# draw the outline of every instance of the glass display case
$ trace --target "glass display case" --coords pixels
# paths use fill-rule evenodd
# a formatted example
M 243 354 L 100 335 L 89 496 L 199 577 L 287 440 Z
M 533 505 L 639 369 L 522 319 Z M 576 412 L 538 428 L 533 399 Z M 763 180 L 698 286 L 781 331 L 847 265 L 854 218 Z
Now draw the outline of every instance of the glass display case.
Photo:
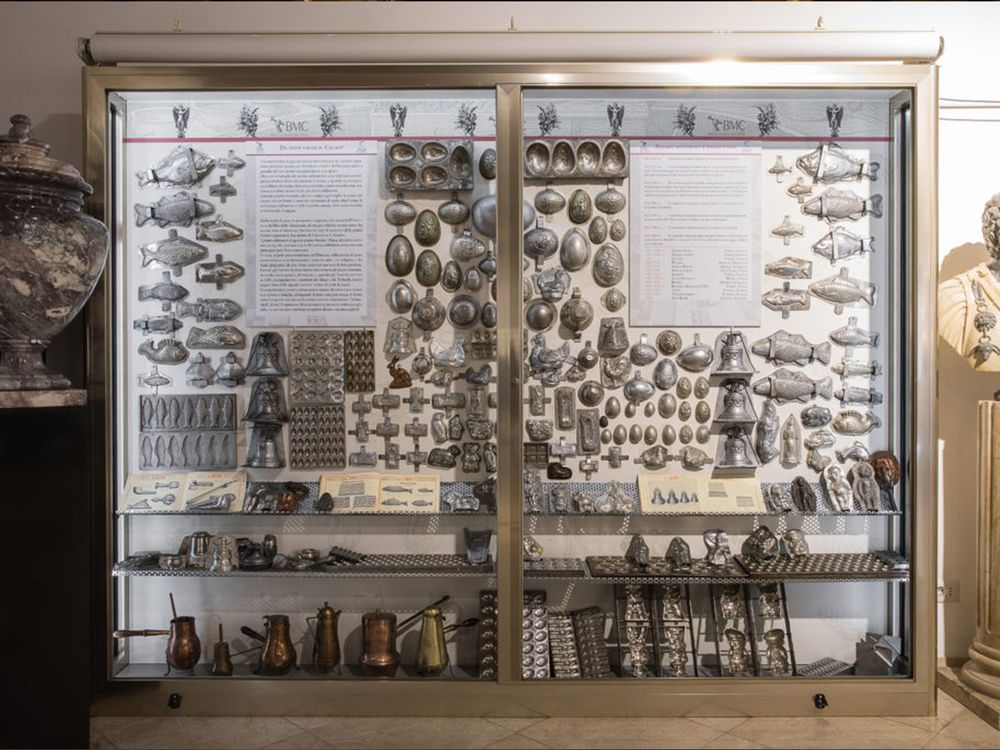
M 566 629 L 569 649 L 524 648 L 524 678 L 910 675 L 905 608 L 910 571 L 906 517 L 912 510 L 897 458 L 909 452 L 903 418 L 906 374 L 903 327 L 911 300 L 897 292 L 908 255 L 905 122 L 912 103 L 901 90 L 562 90 L 531 89 L 524 93 L 523 194 L 543 216 L 524 237 L 525 410 L 524 425 L 525 601 Z
M 495 148 L 493 91 L 327 91 L 301 92 L 120 92 L 110 99 L 115 151 L 115 392 L 116 473 L 114 592 L 115 679 L 147 678 L 168 673 L 199 677 L 232 670 L 232 676 L 496 679 L 495 486 L 496 452 Z M 202 658 L 174 655 L 176 616 L 195 617 Z M 268 661 L 280 644 L 291 656 Z
M 108 662 L 102 694 L 112 710 L 163 710 L 156 701 L 180 693 L 204 711 L 313 712 L 382 713 L 710 714 L 925 713 L 933 706 L 933 287 L 933 66 L 731 65 L 723 78 L 712 65 L 371 68 L 88 68 L 88 173 L 114 235 L 111 261 L 91 308 L 91 396 L 97 404 L 95 478 L 108 603 L 95 627 Z

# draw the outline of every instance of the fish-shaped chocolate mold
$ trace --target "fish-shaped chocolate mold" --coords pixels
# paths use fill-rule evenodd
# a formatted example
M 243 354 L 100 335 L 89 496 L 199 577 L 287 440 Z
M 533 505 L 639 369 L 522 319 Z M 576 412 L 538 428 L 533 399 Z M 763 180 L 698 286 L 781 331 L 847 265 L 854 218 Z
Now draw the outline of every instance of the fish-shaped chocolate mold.
M 181 328 L 184 324 L 173 314 L 154 317 L 146 315 L 142 318 L 133 320 L 133 329 L 147 333 L 171 333 Z
M 816 183 L 830 184 L 842 181 L 856 181 L 866 178 L 873 181 L 877 179 L 879 164 L 875 162 L 869 162 L 853 157 L 835 143 L 824 143 L 811 152 L 798 158 L 795 165 L 803 172 L 812 177 Z
M 225 170 L 228 177 L 232 177 L 235 171 L 244 168 L 246 163 L 244 159 L 236 155 L 234 150 L 230 149 L 225 157 L 220 157 L 215 159 L 215 164 L 218 169 Z
M 874 237 L 863 238 L 841 226 L 835 226 L 829 233 L 812 245 L 813 252 L 828 259 L 832 266 L 838 261 L 872 252 Z
M 865 403 L 878 404 L 883 402 L 883 394 L 876 390 L 871 388 L 849 387 L 845 387 L 835 392 L 835 396 L 843 404 Z
M 180 226 L 189 227 L 195 219 L 210 215 L 215 212 L 215 206 L 210 202 L 196 197 L 194 193 L 181 191 L 169 196 L 164 196 L 154 203 L 150 204 L 134 204 L 135 222 L 137 228 L 151 222 L 162 228 L 169 226 Z
M 751 348 L 752 352 L 772 362 L 791 363 L 804 366 L 814 361 L 818 361 L 824 364 L 829 364 L 831 351 L 830 343 L 812 344 L 800 334 L 792 334 L 782 330 L 778 330 L 769 337 L 756 341 Z
M 215 161 L 207 155 L 189 146 L 178 145 L 151 169 L 137 173 L 139 187 L 150 185 L 165 186 L 192 187 L 198 184 L 215 166 Z
M 873 284 L 851 278 L 848 273 L 846 266 L 836 275 L 815 282 L 809 286 L 810 292 L 815 296 L 834 305 L 834 311 L 837 315 L 842 313 L 846 305 L 851 305 L 862 302 L 874 307 L 875 302 L 876 288 Z
M 797 199 L 799 204 L 802 204 L 807 196 L 812 195 L 813 191 L 813 186 L 805 178 L 801 177 L 786 189 L 786 194 Z
M 139 286 L 138 291 L 138 301 L 157 300 L 161 302 L 163 311 L 166 312 L 170 310 L 171 303 L 185 299 L 190 294 L 186 288 L 172 282 L 170 272 L 164 272 L 162 281 L 156 284 Z
M 192 326 L 187 338 L 187 347 L 191 349 L 242 349 L 246 347 L 246 341 L 245 334 L 239 329 L 230 325 L 213 326 L 207 330 Z
M 235 225 L 223 220 L 222 214 L 217 214 L 212 220 L 199 222 L 196 228 L 196 239 L 205 240 L 215 242 L 228 242 L 242 239 L 244 235 L 243 230 Z
M 772 289 L 762 295 L 762 303 L 765 307 L 782 313 L 782 317 L 787 319 L 792 311 L 804 311 L 810 309 L 810 298 L 808 290 L 802 290 L 792 289 L 790 283 L 786 281 L 781 288 Z
M 857 326 L 857 317 L 849 317 L 848 324 L 831 332 L 829 336 L 833 342 L 845 347 L 852 346 L 866 346 L 874 348 L 878 346 L 879 334 L 867 331 Z
M 882 216 L 882 196 L 877 194 L 865 199 L 850 191 L 841 190 L 836 188 L 829 188 L 820 195 L 812 198 L 802 204 L 801 209 L 805 215 L 815 216 L 832 224 L 838 221 L 846 219 L 856 221 L 868 215 L 878 218 Z
M 770 174 L 774 175 L 778 183 L 782 183 L 782 176 L 792 172 L 792 168 L 785 165 L 782 156 L 778 153 L 773 164 L 767 171 Z
M 753 384 L 753 391 L 758 395 L 772 398 L 779 403 L 786 403 L 792 401 L 799 401 L 805 404 L 818 396 L 829 400 L 832 395 L 832 378 L 826 377 L 816 380 L 810 378 L 801 372 L 789 370 L 785 368 L 780 368 L 772 374 L 760 380 Z
M 789 216 L 785 215 L 781 224 L 774 228 L 770 231 L 771 235 L 781 238 L 784 245 L 788 246 L 792 238 L 804 236 L 804 226 L 791 221 Z
M 843 435 L 858 436 L 867 434 L 882 426 L 881 420 L 871 411 L 861 412 L 854 410 L 845 410 L 838 413 L 834 418 L 831 424 L 834 431 Z
M 881 374 L 882 370 L 881 363 L 874 360 L 867 361 L 854 359 L 848 356 L 839 362 L 834 364 L 831 368 L 832 371 L 840 375 L 842 379 L 858 376 L 859 377 L 875 377 Z
M 226 177 L 220 177 L 218 183 L 209 186 L 209 195 L 212 197 L 218 197 L 221 203 L 225 204 L 228 198 L 235 197 L 238 193 L 237 189 L 232 184 L 228 182 Z
M 242 307 L 237 303 L 231 300 L 219 298 L 213 299 L 198 298 L 195 303 L 178 302 L 176 306 L 176 314 L 180 317 L 195 317 L 197 322 L 225 322 L 233 320 L 242 313 Z
M 812 262 L 799 258 L 791 256 L 787 256 L 769 263 L 765 265 L 765 274 L 779 278 L 794 279 L 810 279 L 812 276 Z
M 203 283 L 214 283 L 220 291 L 225 285 L 233 282 L 244 276 L 245 270 L 242 266 L 232 261 L 224 260 L 221 254 L 216 254 L 214 262 L 198 264 L 196 268 L 196 281 Z
M 207 247 L 179 235 L 176 229 L 171 229 L 166 238 L 140 246 L 140 251 L 142 258 L 142 266 L 153 266 L 170 268 L 175 276 L 181 275 L 183 267 L 201 260 L 207 256 L 208 251 Z
M 187 360 L 189 353 L 182 343 L 169 337 L 154 343 L 153 339 L 146 340 L 138 347 L 138 353 L 146 357 L 149 361 L 159 364 L 178 364 Z

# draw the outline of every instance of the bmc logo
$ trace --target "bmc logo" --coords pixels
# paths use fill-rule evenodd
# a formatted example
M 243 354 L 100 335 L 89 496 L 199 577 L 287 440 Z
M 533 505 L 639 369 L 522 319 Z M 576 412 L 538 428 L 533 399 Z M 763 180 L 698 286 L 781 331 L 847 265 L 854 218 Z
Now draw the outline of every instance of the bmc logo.
M 742 119 L 724 118 L 717 118 L 710 115 L 707 118 L 714 128 L 715 132 L 744 132 L 746 127 L 746 121 Z
M 271 120 L 275 128 L 276 132 L 280 133 L 291 132 L 305 132 L 307 129 L 306 121 L 280 120 L 272 117 Z

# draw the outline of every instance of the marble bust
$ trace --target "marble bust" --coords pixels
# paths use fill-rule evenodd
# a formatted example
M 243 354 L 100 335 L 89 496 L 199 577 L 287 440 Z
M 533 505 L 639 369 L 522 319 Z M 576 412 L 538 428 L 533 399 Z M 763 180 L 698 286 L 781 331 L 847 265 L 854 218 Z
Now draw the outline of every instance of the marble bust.
M 982 218 L 982 229 L 989 260 L 972 269 L 940 283 L 938 290 L 938 314 L 939 335 L 976 370 L 988 372 L 1000 372 L 1000 329 L 996 328 L 1000 315 L 1000 192 L 987 201 Z

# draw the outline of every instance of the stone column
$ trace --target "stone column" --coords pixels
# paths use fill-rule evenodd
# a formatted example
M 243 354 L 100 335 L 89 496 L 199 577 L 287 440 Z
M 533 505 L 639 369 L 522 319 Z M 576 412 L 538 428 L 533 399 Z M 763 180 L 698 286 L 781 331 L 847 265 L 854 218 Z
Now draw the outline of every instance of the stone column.
M 1000 401 L 980 401 L 978 405 L 978 461 L 979 471 L 978 494 L 978 551 L 977 630 L 975 638 L 968 652 L 970 659 L 961 670 L 961 679 L 968 687 L 993 698 L 1000 699 Z

